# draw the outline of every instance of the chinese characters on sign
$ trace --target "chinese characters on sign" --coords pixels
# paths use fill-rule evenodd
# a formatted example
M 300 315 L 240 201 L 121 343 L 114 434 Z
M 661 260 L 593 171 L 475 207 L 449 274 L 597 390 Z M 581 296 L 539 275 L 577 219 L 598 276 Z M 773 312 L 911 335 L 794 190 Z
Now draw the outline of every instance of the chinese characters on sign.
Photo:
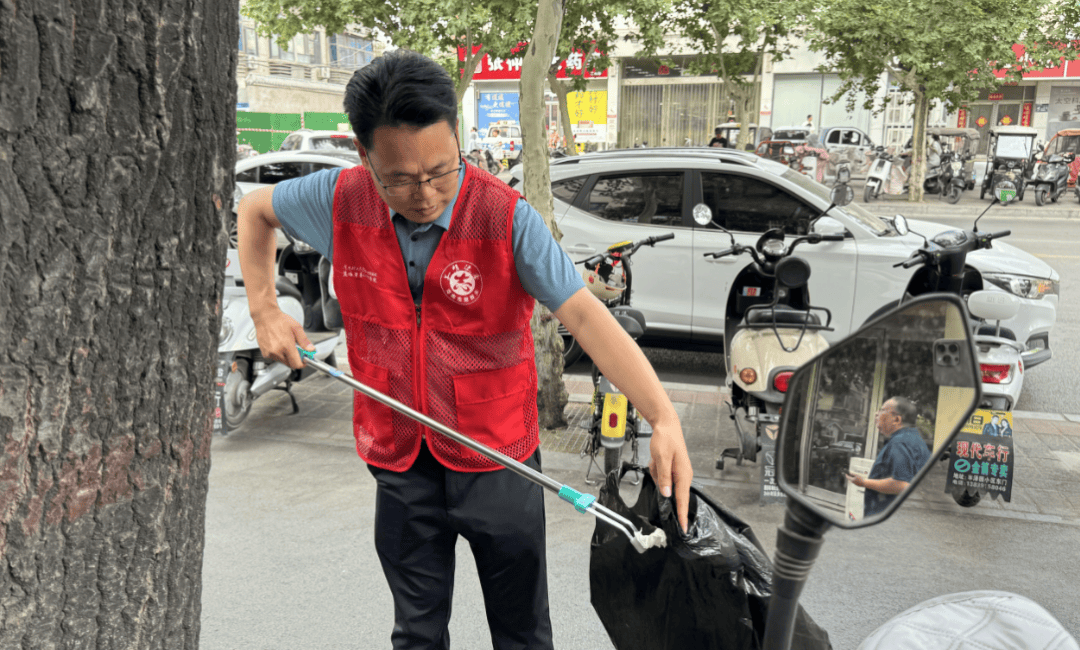
M 1006 502 L 1010 502 L 1014 460 L 1012 430 L 1012 412 L 977 410 L 958 435 L 950 451 L 948 476 L 945 491 L 952 493 L 965 490 L 994 496 L 1001 495 Z
M 508 57 L 485 53 L 482 59 L 474 71 L 473 80 L 511 80 L 520 79 L 523 57 L 518 55 L 528 45 L 523 43 Z M 603 79 L 608 77 L 607 69 L 599 70 L 593 69 L 584 53 L 579 51 L 571 54 L 561 61 L 557 57 L 551 61 L 558 64 L 556 77 L 562 79 L 574 76 Z M 465 57 L 464 48 L 458 47 L 458 60 L 464 63 Z M 474 46 L 473 52 L 478 52 L 481 46 Z

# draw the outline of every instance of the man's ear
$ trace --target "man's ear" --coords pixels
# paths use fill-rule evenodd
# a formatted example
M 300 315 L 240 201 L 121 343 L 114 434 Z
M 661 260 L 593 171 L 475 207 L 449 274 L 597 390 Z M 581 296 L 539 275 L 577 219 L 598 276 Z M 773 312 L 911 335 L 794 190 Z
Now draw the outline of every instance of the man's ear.
M 366 167 L 368 166 L 368 158 L 366 150 L 357 138 L 353 137 L 352 141 L 357 152 L 361 159 L 362 164 Z

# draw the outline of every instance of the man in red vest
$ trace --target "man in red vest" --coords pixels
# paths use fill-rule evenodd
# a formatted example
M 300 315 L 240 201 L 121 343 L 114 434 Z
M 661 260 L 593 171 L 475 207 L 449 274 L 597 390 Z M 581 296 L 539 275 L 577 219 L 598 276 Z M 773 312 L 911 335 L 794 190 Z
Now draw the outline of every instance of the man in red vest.
M 457 102 L 453 81 L 438 64 L 418 54 L 397 49 L 356 72 L 346 89 L 345 104 L 363 166 L 323 171 L 252 192 L 241 201 L 238 212 L 240 262 L 263 356 L 302 368 L 296 345 L 313 349 L 301 326 L 278 309 L 274 288 L 275 227 L 280 227 L 333 260 L 335 286 L 347 332 L 350 369 L 360 381 L 539 471 L 535 360 L 529 321 L 535 298 L 547 306 L 653 427 L 650 471 L 666 497 L 674 491 L 680 524 L 686 529 L 691 466 L 676 411 L 643 353 L 586 287 L 536 211 L 506 184 L 462 160 L 456 134 Z M 394 648 L 447 648 L 456 538 L 466 537 L 477 561 L 494 648 L 552 648 L 547 592 L 543 495 L 540 487 L 361 394 L 355 395 L 353 420 L 357 449 L 377 482 L 376 548 L 395 603 Z

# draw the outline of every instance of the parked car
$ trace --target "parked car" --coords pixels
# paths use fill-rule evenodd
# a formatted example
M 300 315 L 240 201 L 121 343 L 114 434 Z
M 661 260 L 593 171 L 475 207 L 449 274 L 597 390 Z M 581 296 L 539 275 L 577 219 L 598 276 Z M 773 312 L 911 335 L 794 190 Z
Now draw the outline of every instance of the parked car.
M 869 166 L 867 153 L 873 150 L 874 145 L 869 135 L 857 127 L 845 126 L 835 126 L 823 128 L 820 139 L 825 148 L 830 155 L 830 162 L 841 159 L 851 162 L 851 172 L 854 177 L 865 177 Z M 827 182 L 833 175 L 833 164 L 829 164 L 830 170 L 826 175 Z
M 769 139 L 780 141 L 780 140 L 789 141 L 798 144 L 806 142 L 809 136 L 815 133 L 815 129 L 811 127 L 781 126 L 773 129 Z
M 642 344 L 688 348 L 722 348 L 727 291 L 740 267 L 731 257 L 705 258 L 703 253 L 730 248 L 728 236 L 716 228 L 697 225 L 691 215 L 695 209 L 708 208 L 717 222 L 733 232 L 738 243 L 751 246 L 767 229 L 781 228 L 792 237 L 814 231 L 850 234 L 843 242 L 830 242 L 800 250 L 813 270 L 809 286 L 815 302 L 832 311 L 834 331 L 824 333 L 834 343 L 901 298 L 917 270 L 892 267 L 924 243 L 920 235 L 900 235 L 890 222 L 868 212 L 858 203 L 833 208 L 825 218 L 819 218 L 829 205 L 829 188 L 783 165 L 746 151 L 700 147 L 612 150 L 552 161 L 550 168 L 555 217 L 563 235 L 561 246 L 575 262 L 603 251 L 611 244 L 675 231 L 675 239 L 635 261 L 634 307 L 643 311 L 648 327 Z M 1020 296 L 1025 306 L 1016 317 L 1002 323 L 1004 329 L 1039 355 L 1034 363 L 1050 358 L 1049 334 L 1056 320 L 1059 274 L 1043 261 L 1004 242 L 995 244 L 993 249 L 970 254 L 967 262 L 978 271 L 970 289 L 1002 290 Z M 909 220 L 911 230 L 930 237 L 951 227 L 934 223 Z M 521 169 L 513 169 L 509 183 L 516 186 L 523 178 Z
M 256 189 L 325 169 L 340 168 L 350 168 L 360 164 L 359 156 L 355 149 L 350 152 L 340 151 L 292 151 L 268 153 L 238 160 L 235 166 L 235 186 L 233 198 L 232 219 L 229 229 L 230 248 L 237 248 L 236 213 L 238 202 L 246 194 Z M 282 248 L 288 243 L 283 234 L 278 231 L 278 249 Z
M 292 133 L 286 137 L 279 148 L 279 151 L 332 151 L 357 152 L 353 143 L 354 134 L 350 131 L 339 131 L 302 129 Z

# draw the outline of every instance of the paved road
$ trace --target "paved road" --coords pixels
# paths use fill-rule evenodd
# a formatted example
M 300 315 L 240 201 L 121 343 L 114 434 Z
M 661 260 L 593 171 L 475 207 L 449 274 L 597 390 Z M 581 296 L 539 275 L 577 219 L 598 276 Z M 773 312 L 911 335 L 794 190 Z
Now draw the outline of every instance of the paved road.
M 326 378 L 313 378 L 296 388 L 302 412 L 290 417 L 287 397 L 275 393 L 260 399 L 244 430 L 214 441 L 206 520 L 201 649 L 208 650 L 303 648 L 387 648 L 393 608 L 373 550 L 374 482 L 353 449 L 348 418 L 350 399 L 346 388 Z M 1080 424 L 1053 420 L 1025 420 L 1026 432 L 1017 431 L 1018 477 L 1024 476 L 1023 494 L 1042 493 L 1043 504 L 1014 496 L 1013 504 L 987 503 L 963 510 L 942 494 L 943 479 L 936 470 L 895 518 L 877 527 L 857 532 L 831 531 L 802 600 L 812 617 L 828 630 L 835 648 L 851 648 L 894 613 L 941 593 L 975 589 L 1005 589 L 1037 599 L 1075 635 L 1080 635 L 1080 564 L 1073 561 L 1080 537 L 1080 500 L 1073 497 L 1080 474 Z M 556 646 L 562 650 L 605 650 L 612 647 L 589 602 L 588 563 L 593 520 L 551 497 L 547 506 L 552 613 Z M 751 467 L 720 474 L 712 466 L 718 449 L 734 441 L 729 422 L 718 416 L 722 398 L 717 390 L 671 383 L 670 392 L 688 432 L 696 478 L 705 492 L 731 507 L 750 523 L 771 555 L 782 506 L 759 506 Z M 465 544 L 460 544 L 451 630 L 455 648 L 490 648 L 475 571 Z M 545 435 L 544 471 L 560 482 L 595 493 L 584 481 L 585 462 L 577 453 L 558 451 L 578 430 L 573 427 Z M 579 401 L 589 382 L 571 378 L 568 390 Z M 629 487 L 623 495 L 631 503 L 635 497 Z M 572 401 L 568 414 L 581 405 Z
M 1066 194 L 1058 204 L 1037 207 L 1029 200 L 1004 207 L 995 205 L 979 222 L 980 229 L 991 231 L 1009 229 L 1013 233 L 1004 241 L 1044 260 L 1059 273 L 1061 280 L 1057 322 L 1052 332 L 1051 345 L 1054 351 L 1054 358 L 1025 375 L 1025 385 L 1017 409 L 1029 411 L 1080 414 L 1080 393 L 1074 389 L 1075 368 L 1080 360 L 1080 264 L 1080 207 L 1074 194 Z M 978 200 L 976 192 L 967 192 L 960 204 L 954 206 L 931 200 L 912 208 L 903 202 L 873 203 L 866 207 L 880 214 L 910 213 L 913 218 L 934 221 L 957 227 L 970 228 L 974 219 L 990 202 Z

